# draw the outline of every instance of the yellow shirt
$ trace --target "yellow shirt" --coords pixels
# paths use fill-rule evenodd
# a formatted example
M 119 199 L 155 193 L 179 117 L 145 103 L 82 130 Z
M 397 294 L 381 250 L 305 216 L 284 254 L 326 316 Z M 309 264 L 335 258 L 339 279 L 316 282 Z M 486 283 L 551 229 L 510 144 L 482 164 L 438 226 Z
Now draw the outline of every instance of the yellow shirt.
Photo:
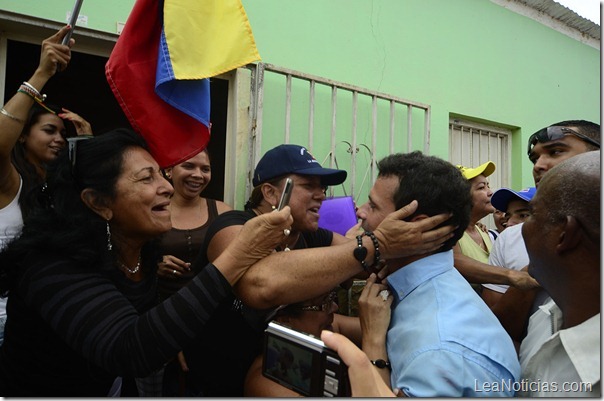
M 475 242 L 466 231 L 458 242 L 461 250 L 462 254 L 471 258 L 479 261 L 483 263 L 488 264 L 489 255 L 492 247 L 492 243 L 488 233 L 483 232 L 480 228 L 476 227 L 476 228 L 483 240 L 486 245 L 488 251 L 486 251 Z

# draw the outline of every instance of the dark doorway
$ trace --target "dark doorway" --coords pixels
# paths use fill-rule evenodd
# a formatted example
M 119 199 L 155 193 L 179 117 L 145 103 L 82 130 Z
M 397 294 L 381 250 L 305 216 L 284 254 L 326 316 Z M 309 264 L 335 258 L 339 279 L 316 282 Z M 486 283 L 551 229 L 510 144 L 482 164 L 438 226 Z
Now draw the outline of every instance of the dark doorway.
M 69 66 L 65 71 L 57 73 L 47 84 L 41 92 L 48 96 L 47 102 L 63 107 L 79 114 L 91 123 L 94 133 L 99 134 L 118 127 L 132 128 L 114 96 L 105 78 L 105 65 L 108 58 L 73 51 Z M 228 81 L 221 79 L 211 79 L 211 106 L 212 136 L 209 146 L 212 164 L 212 181 L 202 195 L 206 197 L 224 200 L 224 175 L 226 132 L 226 115 L 228 95 Z M 38 66 L 41 46 L 12 40 L 7 40 L 7 61 L 4 99 L 10 99 L 23 81 L 27 80 Z

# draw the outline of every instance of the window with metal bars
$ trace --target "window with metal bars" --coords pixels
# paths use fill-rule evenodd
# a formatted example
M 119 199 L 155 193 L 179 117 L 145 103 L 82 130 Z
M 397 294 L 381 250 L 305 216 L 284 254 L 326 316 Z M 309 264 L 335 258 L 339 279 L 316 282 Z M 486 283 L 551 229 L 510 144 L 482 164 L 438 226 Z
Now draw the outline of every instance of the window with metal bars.
M 452 117 L 449 122 L 449 142 L 450 146 L 449 161 L 456 165 L 460 164 L 469 167 L 475 167 L 488 161 L 492 161 L 496 166 L 495 172 L 488 178 L 490 187 L 494 191 L 502 187 L 509 187 L 510 165 L 510 153 L 511 130 L 500 126 L 479 123 Z M 495 227 L 491 216 L 487 216 L 481 221 L 490 228 Z

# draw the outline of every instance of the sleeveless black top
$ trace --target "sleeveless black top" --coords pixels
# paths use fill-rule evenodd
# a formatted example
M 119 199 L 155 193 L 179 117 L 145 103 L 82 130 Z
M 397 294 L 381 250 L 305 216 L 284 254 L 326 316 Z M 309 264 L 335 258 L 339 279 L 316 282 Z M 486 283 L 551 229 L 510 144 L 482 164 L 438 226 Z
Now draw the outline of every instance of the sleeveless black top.
M 162 236 L 159 246 L 161 255 L 172 255 L 186 262 L 192 263 L 191 270 L 177 277 L 166 279 L 158 276 L 158 294 L 160 302 L 166 299 L 185 285 L 194 277 L 198 274 L 200 270 L 203 266 L 198 266 L 197 270 L 193 263 L 196 259 L 204 242 L 208 228 L 218 215 L 216 201 L 212 199 L 206 199 L 208 214 L 208 219 L 202 226 L 192 229 L 181 229 L 173 228 L 168 232 Z

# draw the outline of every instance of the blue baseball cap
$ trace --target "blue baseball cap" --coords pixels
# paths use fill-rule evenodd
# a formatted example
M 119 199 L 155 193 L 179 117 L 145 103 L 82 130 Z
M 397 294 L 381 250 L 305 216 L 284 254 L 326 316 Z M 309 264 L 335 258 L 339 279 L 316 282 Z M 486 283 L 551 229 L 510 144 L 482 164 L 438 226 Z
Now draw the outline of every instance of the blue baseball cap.
M 290 144 L 282 144 L 266 152 L 259 161 L 254 171 L 253 186 L 255 187 L 269 180 L 283 175 L 292 174 L 318 176 L 320 177 L 322 185 L 338 185 L 344 182 L 347 176 L 347 172 L 342 170 L 323 168 L 317 160 L 302 146 Z
M 501 188 L 494 192 L 491 198 L 491 204 L 498 210 L 505 212 L 507 209 L 509 202 L 515 198 L 529 202 L 534 196 L 536 192 L 536 187 L 530 187 L 519 191 L 515 191 L 511 189 L 507 188 Z

